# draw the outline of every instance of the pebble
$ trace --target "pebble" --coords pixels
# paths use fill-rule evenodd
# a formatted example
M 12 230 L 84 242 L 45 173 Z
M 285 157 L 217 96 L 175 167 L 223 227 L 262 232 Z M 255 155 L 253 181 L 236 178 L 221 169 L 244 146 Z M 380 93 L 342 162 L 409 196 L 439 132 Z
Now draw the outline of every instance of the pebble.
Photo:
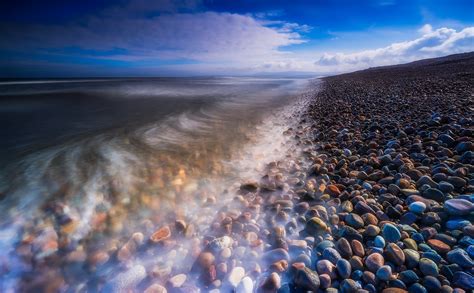
M 349 262 L 345 259 L 342 259 L 342 258 L 338 260 L 336 266 L 337 271 L 340 277 L 344 279 L 349 278 L 351 274 L 351 266 Z
M 235 291 L 237 293 L 252 293 L 254 288 L 254 285 L 252 280 L 250 277 L 246 276 L 247 277 L 242 278 Z
M 410 286 L 408 292 L 411 293 L 428 293 L 428 292 L 425 287 L 424 287 L 419 283 L 414 283 L 414 284 Z
M 150 240 L 154 243 L 159 243 L 164 240 L 169 239 L 171 236 L 171 231 L 169 227 L 168 226 L 164 226 L 156 231 L 150 236 Z
M 474 277 L 470 274 L 466 272 L 462 271 L 457 271 L 459 272 L 454 273 L 453 280 L 453 285 L 460 288 L 471 291 L 474 290 Z
M 331 287 L 331 277 L 329 275 L 325 274 L 321 274 L 319 275 L 320 283 L 320 287 L 321 289 L 325 289 Z
M 388 261 L 389 261 L 398 266 L 404 265 L 405 261 L 405 255 L 403 251 L 397 244 L 393 243 L 389 243 L 386 248 L 386 252 L 385 253 Z
M 439 273 L 439 271 L 438 267 L 435 262 L 430 259 L 426 258 L 421 258 L 419 262 L 419 268 L 422 273 L 426 276 L 432 276 L 437 277 Z
M 412 270 L 404 270 L 406 271 L 401 271 L 399 274 L 399 279 L 403 281 L 405 284 L 409 285 L 415 283 L 419 281 L 419 278 L 417 274 Z
M 232 269 L 227 279 L 229 284 L 233 287 L 237 287 L 245 275 L 245 269 L 242 267 L 236 267 Z
M 429 246 L 435 250 L 437 252 L 443 254 L 445 254 L 451 250 L 451 247 L 445 243 L 439 240 L 435 239 L 429 239 L 427 242 Z
M 158 284 L 154 284 L 148 287 L 148 288 L 144 290 L 144 293 L 167 293 L 167 289 L 164 287 Z
M 455 249 L 447 253 L 447 259 L 450 263 L 454 263 L 460 265 L 461 267 L 468 268 L 473 268 L 474 266 L 474 262 L 465 250 L 458 248 Z
M 276 292 L 281 286 L 281 281 L 280 276 L 276 273 L 274 272 L 269 275 L 260 286 L 259 291 L 264 292 Z
M 328 228 L 325 222 L 321 219 L 317 217 L 314 217 L 307 221 L 306 225 L 305 230 L 308 234 L 312 236 L 316 235 L 321 234 L 327 231 Z
M 414 213 L 417 214 L 423 214 L 423 213 L 426 209 L 426 204 L 425 204 L 422 202 L 414 202 L 409 205 L 409 210 Z
M 323 274 L 329 275 L 331 278 L 335 278 L 336 276 L 336 267 L 333 263 L 328 260 L 324 259 L 322 259 L 318 261 L 316 265 L 316 270 L 320 275 Z
M 301 289 L 311 290 L 315 292 L 319 290 L 320 282 L 319 277 L 317 273 L 306 267 L 302 267 L 296 271 L 295 278 L 294 276 L 294 281 L 297 286 L 303 288 Z
M 340 289 L 341 287 L 341 292 L 344 293 L 357 292 L 360 288 L 361 290 L 361 285 L 355 281 L 351 279 L 345 279 L 341 282 Z
M 187 275 L 185 274 L 178 274 L 168 279 L 167 283 L 167 287 L 172 289 L 173 288 L 179 288 L 185 283 L 187 279 Z
M 423 280 L 423 285 L 428 291 L 435 292 L 440 292 L 442 286 L 440 282 L 436 277 L 432 276 L 425 276 Z
M 384 225 L 382 230 L 383 236 L 387 242 L 396 242 L 400 240 L 401 236 L 401 234 L 399 230 L 393 225 L 389 223 L 388 223 Z
M 351 243 L 351 247 L 354 254 L 355 255 L 359 257 L 363 257 L 365 254 L 365 250 L 363 245 L 360 241 L 356 240 L 352 240 Z
M 386 281 L 390 280 L 392 275 L 392 271 L 391 267 L 387 265 L 383 265 L 377 270 L 376 275 L 379 280 Z
M 322 257 L 325 259 L 329 260 L 331 263 L 336 264 L 339 259 L 341 259 L 341 256 L 337 250 L 333 248 L 329 247 L 323 251 Z
M 366 257 L 365 264 L 370 271 L 375 273 L 383 264 L 384 266 L 384 258 L 381 254 L 377 253 L 373 253 Z
M 405 256 L 407 268 L 413 268 L 418 267 L 418 266 L 420 259 L 420 255 L 416 250 L 410 249 L 404 249 L 403 251 Z
M 233 241 L 229 236 L 222 236 L 224 237 L 217 238 L 213 240 L 208 244 L 208 248 L 212 251 L 216 253 L 218 253 L 223 250 L 223 249 L 231 246 Z
M 350 243 L 349 242 L 346 238 L 340 238 L 336 243 L 336 247 L 341 256 L 345 258 L 350 258 L 353 254 L 352 248 Z M 352 240 L 355 241 L 357 240 Z
M 471 202 L 467 200 L 463 199 L 450 199 L 444 202 L 444 207 L 447 212 L 452 215 L 457 216 L 463 216 L 468 215 L 472 212 L 474 211 L 474 204 Z
M 349 225 L 356 229 L 360 229 L 364 227 L 364 222 L 362 218 L 358 215 L 354 213 L 349 213 L 345 218 L 345 222 Z
M 381 236 L 379 235 L 375 237 L 374 241 L 374 245 L 379 248 L 384 248 L 385 246 L 385 239 Z

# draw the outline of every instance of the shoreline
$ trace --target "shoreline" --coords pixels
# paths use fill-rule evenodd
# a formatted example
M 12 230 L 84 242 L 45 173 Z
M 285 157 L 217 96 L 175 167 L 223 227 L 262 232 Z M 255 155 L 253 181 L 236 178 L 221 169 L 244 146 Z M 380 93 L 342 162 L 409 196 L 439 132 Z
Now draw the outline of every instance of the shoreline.
M 193 218 L 184 215 L 177 209 L 154 222 L 144 223 L 142 230 L 116 242 L 112 247 L 83 251 L 67 251 L 56 238 L 60 250 L 36 262 L 46 267 L 46 260 L 60 266 L 67 263 L 71 271 L 63 274 L 54 271 L 40 283 L 29 284 L 54 291 L 75 280 L 72 264 L 82 265 L 95 278 L 86 280 L 83 290 L 109 292 L 240 292 L 380 292 L 391 293 L 414 292 L 468 292 L 473 289 L 474 219 L 473 95 L 474 57 L 472 53 L 467 58 L 418 65 L 408 68 L 401 66 L 371 69 L 359 72 L 324 78 L 323 86 L 313 93 L 306 111 L 292 118 L 296 125 L 282 132 L 292 146 L 282 159 L 268 163 L 260 177 L 229 188 L 226 196 L 232 200 L 218 207 L 219 196 L 201 194 L 199 199 L 204 206 Z M 34 239 L 27 239 L 16 248 L 20 258 L 36 257 L 27 249 L 34 244 Z M 61 206 L 54 206 L 51 213 L 57 218 L 65 214 Z M 202 231 L 194 230 L 199 219 L 210 225 Z M 177 260 L 187 265 L 175 270 L 170 262 Z M 176 183 L 176 195 L 184 192 L 185 188 Z M 117 268 L 113 278 L 109 279 L 110 271 Z

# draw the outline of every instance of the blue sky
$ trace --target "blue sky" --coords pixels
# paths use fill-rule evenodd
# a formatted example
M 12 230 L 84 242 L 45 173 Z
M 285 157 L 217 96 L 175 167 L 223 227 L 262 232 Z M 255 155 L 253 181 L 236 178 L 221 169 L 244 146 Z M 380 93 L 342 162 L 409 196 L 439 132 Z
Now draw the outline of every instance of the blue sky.
M 238 75 L 266 73 L 310 72 L 316 74 L 328 74 L 350 71 L 374 66 L 400 63 L 474 50 L 474 0 L 454 1 L 396 0 L 340 1 L 273 1 L 173 0 L 67 1 L 51 1 L 2 1 L 0 6 L 0 77 L 140 76 L 205 75 Z

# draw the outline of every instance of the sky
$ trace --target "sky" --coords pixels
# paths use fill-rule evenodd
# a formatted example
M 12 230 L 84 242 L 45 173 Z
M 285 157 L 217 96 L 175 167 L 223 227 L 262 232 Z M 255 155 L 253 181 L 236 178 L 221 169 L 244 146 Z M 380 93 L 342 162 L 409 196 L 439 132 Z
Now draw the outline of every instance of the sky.
M 62 0 L 17 0 L 0 2 L 0 78 L 29 77 L 166 76 L 292 74 L 306 74 L 324 75 L 352 71 L 370 67 L 403 63 L 421 59 L 474 51 L 474 0 L 369 0 L 337 1 L 223 0 L 84 0 L 80 1 Z

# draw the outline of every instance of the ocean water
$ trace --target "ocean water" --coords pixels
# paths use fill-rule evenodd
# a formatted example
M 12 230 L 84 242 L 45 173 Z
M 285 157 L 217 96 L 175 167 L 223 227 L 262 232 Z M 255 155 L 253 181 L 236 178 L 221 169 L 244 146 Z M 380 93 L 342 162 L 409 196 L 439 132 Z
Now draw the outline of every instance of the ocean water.
M 0 220 L 0 266 L 4 276 L 0 282 L 0 291 L 26 291 L 42 288 L 59 281 L 63 290 L 80 291 L 114 291 L 135 287 L 136 283 L 123 286 L 124 275 L 114 282 L 114 277 L 134 269 L 147 274 L 166 268 L 176 273 L 189 271 L 192 261 L 193 237 L 204 237 L 218 211 L 228 205 L 241 182 L 258 179 L 267 163 L 283 159 L 287 153 L 297 148 L 284 133 L 289 126 L 297 127 L 298 114 L 307 102 L 309 84 L 314 82 L 305 79 L 223 77 L 219 78 L 177 78 L 11 81 L 0 82 L 0 164 L 0 209 L 3 214 Z M 178 219 L 193 225 L 193 233 L 171 249 L 157 248 L 152 251 L 120 253 L 130 240 L 145 241 L 156 229 L 172 223 Z

